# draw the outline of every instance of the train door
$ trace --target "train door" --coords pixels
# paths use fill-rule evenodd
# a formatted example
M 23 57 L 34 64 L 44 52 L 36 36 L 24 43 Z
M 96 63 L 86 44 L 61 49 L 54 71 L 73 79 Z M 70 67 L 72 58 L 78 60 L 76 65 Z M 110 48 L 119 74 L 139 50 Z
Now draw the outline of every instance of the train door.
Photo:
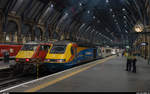
M 98 58 L 102 58 L 102 51 L 100 47 L 97 47 L 97 54 Z
M 77 63 L 77 47 L 73 46 L 71 48 L 71 53 L 73 57 L 73 62 L 76 63 Z
M 77 61 L 77 47 L 73 47 L 75 48 L 75 58 Z
M 48 51 L 48 49 L 51 47 L 48 45 L 40 45 L 40 47 L 38 53 L 38 57 L 40 57 L 43 61 Z

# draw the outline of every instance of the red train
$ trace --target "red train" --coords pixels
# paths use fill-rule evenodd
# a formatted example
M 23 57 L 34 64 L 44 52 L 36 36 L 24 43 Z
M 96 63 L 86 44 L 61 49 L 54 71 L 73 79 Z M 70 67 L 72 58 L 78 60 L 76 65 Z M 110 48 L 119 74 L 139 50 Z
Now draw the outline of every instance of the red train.
M 32 42 L 24 44 L 22 48 L 20 50 L 16 56 L 16 62 L 23 63 L 28 63 L 26 62 L 30 63 L 28 62 L 33 63 L 39 63 L 43 61 L 44 61 L 44 60 L 49 48 L 51 47 L 51 43 L 41 43 Z
M 10 59 L 11 58 L 15 58 L 15 57 L 19 51 L 21 49 L 22 45 L 12 44 L 0 44 L 0 59 L 3 59 L 4 58 L 4 54 L 5 52 L 9 52 Z
M 48 42 L 50 43 L 42 43 L 32 42 L 28 42 L 30 43 L 25 43 L 16 56 L 16 64 L 12 66 L 11 66 L 13 70 L 15 76 L 15 74 L 25 73 L 29 73 L 34 74 L 36 71 L 36 64 L 40 64 L 41 65 L 43 62 L 48 51 L 52 45 L 52 43 Z M 45 69 L 45 67 L 44 66 L 40 66 L 40 71 L 42 70 L 43 72 Z

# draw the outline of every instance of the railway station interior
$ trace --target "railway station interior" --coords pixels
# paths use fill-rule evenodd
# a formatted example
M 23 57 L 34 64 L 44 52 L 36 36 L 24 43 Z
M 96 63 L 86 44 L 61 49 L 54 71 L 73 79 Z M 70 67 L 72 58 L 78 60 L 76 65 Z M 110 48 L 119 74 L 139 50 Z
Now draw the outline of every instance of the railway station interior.
M 0 93 L 13 92 L 135 92 L 138 94 L 150 94 L 150 0 L 0 0 Z

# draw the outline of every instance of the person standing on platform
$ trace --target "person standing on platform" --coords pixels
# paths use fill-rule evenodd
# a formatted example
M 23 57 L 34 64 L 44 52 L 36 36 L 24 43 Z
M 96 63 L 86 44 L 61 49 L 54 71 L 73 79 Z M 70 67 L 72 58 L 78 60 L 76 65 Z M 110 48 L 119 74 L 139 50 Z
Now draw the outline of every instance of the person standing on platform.
M 136 73 L 136 64 L 137 60 L 135 54 L 134 54 L 132 58 L 132 65 L 133 69 L 132 72 Z
M 9 63 L 9 53 L 10 52 L 6 51 L 4 53 L 4 63 Z
M 127 56 L 127 60 L 126 67 L 126 71 L 131 71 L 131 67 L 132 57 L 130 52 Z

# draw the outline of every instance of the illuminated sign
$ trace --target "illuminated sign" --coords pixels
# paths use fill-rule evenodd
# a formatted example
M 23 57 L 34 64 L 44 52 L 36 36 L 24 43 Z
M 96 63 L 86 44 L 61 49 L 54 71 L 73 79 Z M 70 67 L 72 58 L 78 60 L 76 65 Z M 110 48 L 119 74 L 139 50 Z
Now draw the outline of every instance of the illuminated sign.
M 141 46 L 147 46 L 149 44 L 147 42 L 143 42 L 142 41 Z

